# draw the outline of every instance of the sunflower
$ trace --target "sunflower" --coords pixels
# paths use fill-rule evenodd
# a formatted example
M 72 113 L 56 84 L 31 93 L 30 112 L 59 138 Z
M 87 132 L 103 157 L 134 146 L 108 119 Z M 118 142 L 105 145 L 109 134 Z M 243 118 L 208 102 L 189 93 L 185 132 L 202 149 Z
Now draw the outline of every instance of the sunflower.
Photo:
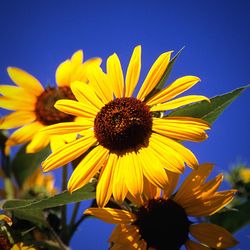
M 100 65 L 101 61 L 99 58 L 90 59 L 83 63 L 83 52 L 80 50 L 73 54 L 70 60 L 66 60 L 58 66 L 55 76 L 57 86 L 44 88 L 40 82 L 35 77 L 24 71 L 18 68 L 10 67 L 7 70 L 10 77 L 17 86 L 5 85 L 0 85 L 0 107 L 6 109 L 15 111 L 0 119 L 0 129 L 11 129 L 18 128 L 10 136 L 6 142 L 6 147 L 7 151 L 12 146 L 29 142 L 27 149 L 29 153 L 38 151 L 46 146 L 50 143 L 52 148 L 57 148 L 66 141 L 71 140 L 73 135 L 71 134 L 65 137 L 60 136 L 46 137 L 37 132 L 41 129 L 54 123 L 77 120 L 75 116 L 65 114 L 54 108 L 54 103 L 60 99 L 75 99 L 75 98 L 70 89 L 70 83 L 76 80 L 87 82 L 87 74 L 91 65 Z
M 145 101 L 148 95 L 160 81 L 170 61 L 171 52 L 162 53 L 152 66 L 144 81 L 140 90 L 136 97 L 132 96 L 139 78 L 141 66 L 141 47 L 137 46 L 134 50 L 127 70 L 125 84 L 120 61 L 115 53 L 107 59 L 107 71 L 106 75 L 100 68 L 92 68 L 89 85 L 77 81 L 71 84 L 71 89 L 77 100 L 58 100 L 54 106 L 59 110 L 68 114 L 86 118 L 82 121 L 55 124 L 42 131 L 48 134 L 66 134 L 70 131 L 78 133 L 78 138 L 52 153 L 42 164 L 43 170 L 48 171 L 64 165 L 81 156 L 85 156 L 74 170 L 68 183 L 68 190 L 72 192 L 82 187 L 95 175 L 99 174 L 96 198 L 99 206 L 105 206 L 112 194 L 117 202 L 122 202 L 129 191 L 134 196 L 140 195 L 143 190 L 143 181 L 144 177 L 156 186 L 162 188 L 168 186 L 168 178 L 165 170 L 178 173 L 182 173 L 186 164 L 192 168 L 197 168 L 198 162 L 193 153 L 176 140 L 183 140 L 199 142 L 207 138 L 205 130 L 209 129 L 209 125 L 203 120 L 190 117 L 155 117 L 154 112 L 170 110 L 194 102 L 209 99 L 203 96 L 196 96 L 192 95 L 170 100 L 199 82 L 199 78 L 194 76 L 185 76 L 176 80 L 164 89 Z M 155 162 L 153 166 L 149 166 L 147 162 Z
M 171 185 L 166 189 L 160 190 L 147 181 L 145 187 L 144 194 L 140 197 L 132 200 L 137 206 L 130 206 L 130 210 L 125 210 L 110 208 L 90 208 L 85 211 L 85 214 L 92 215 L 109 223 L 118 224 L 113 231 L 109 240 L 112 250 L 118 249 L 123 250 L 138 249 L 142 250 L 151 249 L 180 249 L 184 244 L 187 250 L 225 249 L 233 246 L 238 243 L 227 230 L 215 224 L 204 222 L 195 222 L 196 217 L 208 216 L 214 214 L 229 203 L 233 198 L 235 190 L 221 191 L 217 191 L 224 176 L 220 174 L 212 180 L 205 182 L 214 166 L 208 163 L 200 165 L 199 169 L 190 173 L 181 185 L 176 193 L 172 195 L 178 182 L 178 175 L 173 173 L 169 180 Z M 190 220 L 191 215 L 193 221 Z

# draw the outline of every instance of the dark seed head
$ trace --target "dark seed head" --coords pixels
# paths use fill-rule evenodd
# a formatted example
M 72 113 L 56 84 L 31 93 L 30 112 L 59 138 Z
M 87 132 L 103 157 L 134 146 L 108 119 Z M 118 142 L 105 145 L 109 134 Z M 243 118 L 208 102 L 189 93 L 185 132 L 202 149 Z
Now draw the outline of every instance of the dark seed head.
M 132 97 L 126 97 L 122 98 L 118 98 L 110 102 L 103 107 L 97 115 L 94 122 L 94 129 L 95 135 L 99 143 L 106 148 L 113 151 L 136 150 L 143 146 L 147 146 L 152 129 L 152 116 L 150 112 L 149 107 L 139 100 Z
M 55 88 L 50 87 L 46 88 L 44 92 L 38 97 L 35 109 L 36 116 L 38 121 L 45 125 L 50 125 L 55 124 L 61 122 L 68 122 L 73 121 L 75 117 L 71 115 L 66 114 L 58 110 L 54 107 L 54 105 L 58 100 L 63 99 L 68 99 L 75 100 L 75 98 L 72 92 L 71 91 L 70 87 L 66 86 Z
M 155 248 L 157 250 L 163 250 L 168 249 L 175 250 L 180 249 L 181 246 L 187 241 L 188 237 L 190 223 L 188 219 L 184 209 L 174 201 L 170 199 L 166 200 L 162 199 L 153 199 L 148 202 L 145 206 L 140 207 L 137 213 L 138 218 L 134 223 L 139 229 L 140 234 L 142 238 L 146 241 L 148 248 L 151 247 Z

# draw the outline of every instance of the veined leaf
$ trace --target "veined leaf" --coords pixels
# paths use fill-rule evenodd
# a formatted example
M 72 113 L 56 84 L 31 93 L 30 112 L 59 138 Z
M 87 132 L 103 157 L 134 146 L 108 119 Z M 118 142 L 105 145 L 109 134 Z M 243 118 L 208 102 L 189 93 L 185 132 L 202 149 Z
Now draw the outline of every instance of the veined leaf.
M 176 60 L 184 48 L 184 47 L 180 49 L 177 53 L 170 61 L 160 81 L 159 82 L 151 92 L 145 97 L 145 101 L 146 101 L 162 89 L 164 85 L 168 79 L 171 72 L 174 64 Z
M 229 92 L 222 95 L 216 96 L 210 99 L 211 103 L 204 101 L 188 105 L 185 106 L 177 109 L 168 114 L 167 116 L 187 116 L 196 118 L 200 118 L 206 121 L 211 124 L 213 123 L 226 108 L 226 107 L 234 101 L 244 90 L 250 86 L 250 85 L 246 85 L 248 86 L 241 87 Z
M 35 153 L 27 153 L 25 152 L 26 148 L 26 144 L 19 149 L 19 150 L 15 156 L 11 164 L 11 169 L 19 186 L 23 186 L 22 185 L 27 178 L 34 173 L 36 169 L 40 167 L 42 161 L 49 155 L 50 151 L 50 150 L 49 146 Z
M 36 200 L 7 200 L 2 206 L 3 210 L 21 210 L 26 209 L 24 210 L 36 209 L 40 210 L 64 205 L 71 203 L 78 202 L 85 200 L 92 199 L 95 197 L 95 189 L 93 185 L 94 184 L 87 184 L 87 185 L 76 191 L 71 194 L 67 191 L 63 191 L 63 192 L 54 196 L 48 198 Z

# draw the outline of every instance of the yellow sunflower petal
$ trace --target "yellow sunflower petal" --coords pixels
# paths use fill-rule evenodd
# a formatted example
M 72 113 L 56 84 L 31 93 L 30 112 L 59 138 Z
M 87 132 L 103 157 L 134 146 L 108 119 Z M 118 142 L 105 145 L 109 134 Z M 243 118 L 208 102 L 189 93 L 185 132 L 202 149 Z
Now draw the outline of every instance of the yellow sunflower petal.
M 71 59 L 72 63 L 77 65 L 82 63 L 83 61 L 83 59 L 84 55 L 82 50 L 80 50 L 76 51 L 72 56 Z
M 210 174 L 214 166 L 214 164 L 208 163 L 203 163 L 205 164 L 201 164 L 197 170 L 191 172 L 185 179 L 182 183 L 178 190 L 178 191 L 175 195 L 174 200 L 178 203 L 182 202 L 180 201 L 186 202 L 186 197 L 190 197 L 190 195 L 193 195 L 193 189 L 197 187 L 199 187 L 203 184 Z
M 58 86 L 69 86 L 70 82 L 70 78 L 71 70 L 72 65 L 70 60 L 66 60 L 58 66 L 55 74 L 56 82 Z
M 143 83 L 137 96 L 137 100 L 138 99 L 143 101 L 146 96 L 150 93 L 159 82 L 161 79 L 169 63 L 172 51 L 170 51 L 165 53 L 164 53 L 159 56 L 152 66 L 146 77 L 146 78 Z
M 72 82 L 71 87 L 72 91 L 76 97 L 79 101 L 83 102 L 83 104 L 94 106 L 92 108 L 92 110 L 96 110 L 98 112 L 104 105 L 104 103 L 99 99 L 91 85 L 87 84 L 78 81 L 73 83 Z
M 109 151 L 103 147 L 99 145 L 92 149 L 83 159 L 78 165 L 73 172 L 68 182 L 68 188 L 69 192 L 72 192 L 82 187 L 89 182 L 92 177 L 97 173 L 107 159 Z M 99 196 L 97 199 L 99 200 Z
M 190 226 L 190 232 L 196 239 L 212 248 L 219 249 L 226 249 L 235 246 L 238 242 L 227 230 L 219 226 L 214 224 L 205 223 L 202 223 L 198 224 L 194 224 Z
M 175 151 L 179 154 L 179 158 L 183 160 L 187 165 L 193 169 L 197 169 L 199 164 L 198 165 L 198 161 L 193 153 L 188 149 L 181 144 L 173 140 L 158 134 L 154 133 L 153 133 L 151 137 L 152 138 L 154 138 L 160 142 L 161 142 L 171 149 Z M 171 171 L 170 168 L 169 170 Z
M 152 134 L 150 140 L 149 146 L 148 148 L 153 150 L 157 157 L 161 162 L 163 165 L 164 163 L 164 168 L 170 171 L 177 173 L 183 173 L 185 165 L 184 162 L 185 162 L 183 156 L 170 145 L 169 144 L 168 138 L 164 138 L 163 136 L 153 133 Z
M 74 122 L 64 122 L 51 125 L 44 127 L 41 131 L 42 133 L 46 133 L 48 135 L 62 135 L 72 133 L 79 133 L 83 131 L 83 130 L 87 130 L 93 126 L 93 121 L 89 119 L 86 118 L 84 121 Z
M 12 225 L 12 221 L 11 218 L 10 218 L 4 214 L 0 214 L 0 220 L 4 220 L 10 227 Z
M 136 202 L 140 205 L 137 206 L 140 206 L 144 204 L 146 200 L 147 201 L 151 199 L 157 199 L 161 197 L 161 189 L 151 183 L 148 179 L 144 178 L 144 186 L 143 197 L 145 197 L 144 201 L 138 200 L 140 202 Z
M 11 135 L 6 142 L 7 147 L 8 146 L 12 146 L 25 143 L 31 140 L 40 129 L 44 127 L 40 122 L 34 122 L 20 128 L 11 134 Z
M 95 109 L 93 109 L 93 106 L 87 105 L 84 104 L 73 100 L 63 99 L 57 101 L 54 106 L 59 110 L 64 113 L 73 115 L 74 116 L 80 116 L 86 118 L 95 118 L 95 117 L 97 113 Z
M 14 86 L 6 85 L 1 85 L 0 88 L 0 94 L 8 98 L 15 100 L 21 101 L 27 103 L 34 106 L 37 100 L 37 97 L 27 90 L 23 88 Z
M 143 148 L 139 151 L 138 156 L 141 162 L 144 176 L 148 179 L 151 183 L 160 188 L 165 188 L 168 184 L 168 178 L 164 169 L 164 164 L 158 160 L 153 151 L 149 148 Z
M 128 211 L 124 210 L 109 208 L 90 208 L 86 210 L 85 210 L 84 214 L 86 214 L 94 216 L 108 223 L 116 224 L 120 224 L 131 223 L 135 221 L 136 220 L 136 216 L 132 213 Z
M 163 195 L 161 196 L 165 199 L 167 199 L 173 194 L 176 187 L 178 183 L 180 175 L 173 172 L 167 171 L 168 181 L 169 179 L 168 183 L 168 187 L 163 190 Z
M 137 154 L 134 152 L 130 152 L 132 153 L 128 153 L 126 157 L 123 159 L 126 159 L 126 163 L 120 163 L 125 165 L 120 167 L 126 168 L 126 171 L 124 171 L 126 176 L 125 177 L 125 182 L 129 192 L 135 197 L 139 196 L 142 194 L 143 190 L 143 173 L 141 164 L 137 157 Z
M 122 203 L 126 196 L 128 191 L 125 181 L 127 161 L 126 156 L 126 154 L 124 155 L 119 156 L 117 163 L 114 169 L 114 174 L 113 178 L 112 187 L 114 199 L 118 202 Z
M 219 211 L 220 210 L 232 201 L 236 192 L 236 190 L 231 190 L 227 191 L 224 191 L 216 193 L 210 200 L 202 202 L 202 199 L 199 205 L 195 204 L 185 208 L 187 215 L 192 216 L 200 217 L 201 216 L 208 216 L 213 214 Z
M 112 179 L 113 172 L 118 158 L 116 154 L 110 153 L 107 163 L 102 169 L 98 182 L 96 190 L 96 200 L 99 207 L 103 207 L 106 205 L 110 198 L 112 194 L 112 184 L 111 184 L 113 180 Z
M 77 138 L 77 133 L 73 133 L 65 134 L 64 133 L 61 135 L 51 135 L 50 138 L 50 147 L 52 152 L 53 152 L 59 149 L 60 147 L 73 141 Z
M 85 152 L 93 145 L 97 142 L 94 136 L 93 131 L 89 131 L 85 136 L 72 142 L 65 145 L 65 146 L 61 147 L 56 151 L 54 152 L 49 156 L 47 158 L 42 164 L 43 170 L 44 171 L 46 172 L 50 170 L 55 169 L 64 165 L 72 161 L 80 156 Z
M 205 97 L 206 96 L 194 95 L 190 95 L 182 97 L 181 97 L 168 102 L 159 104 L 151 107 L 150 110 L 151 112 L 158 111 L 163 111 L 175 109 L 188 104 L 205 100 L 206 101 L 210 102 L 209 98 Z
M 30 111 L 15 111 L 1 118 L 0 119 L 0 129 L 10 129 L 22 126 L 29 123 L 34 121 L 36 118 L 36 116 L 34 112 Z
M 18 68 L 10 67 L 8 67 L 7 70 L 10 77 L 14 83 L 30 92 L 36 96 L 39 96 L 44 90 L 43 86 L 41 84 L 35 77 L 24 71 Z
M 191 240 L 187 240 L 185 244 L 186 250 L 210 250 L 210 248 L 204 245 L 202 245 L 196 242 Z
M 26 150 L 27 153 L 33 153 L 37 152 L 46 147 L 49 143 L 50 142 L 50 138 L 48 136 L 38 132 L 39 133 L 35 134 L 30 143 L 27 145 Z
M 30 111 L 34 111 L 35 107 L 35 106 L 30 104 L 30 103 L 24 101 L 12 99 L 8 98 L 4 96 L 0 96 L 0 108 L 2 108 L 10 110 L 17 110 Z
M 112 100 L 113 100 L 113 92 L 112 87 L 110 84 L 108 77 L 102 70 L 100 67 L 93 67 L 95 66 L 91 67 L 91 74 L 88 75 L 89 81 L 89 85 L 93 87 L 97 95 L 105 105 L 107 103 Z
M 146 104 L 150 106 L 158 104 L 163 103 L 179 95 L 189 89 L 201 80 L 198 77 L 194 76 L 185 76 L 180 78 L 179 78 L 172 83 L 164 89 L 159 92 L 147 101 Z
M 107 60 L 107 74 L 109 78 L 116 97 L 119 98 L 123 97 L 124 93 L 123 94 L 124 88 L 124 78 L 122 69 L 120 61 L 117 55 L 114 52 L 114 54 L 110 56 Z
M 141 66 L 141 46 L 136 46 L 131 57 L 128 67 L 126 75 L 125 86 L 126 84 L 125 93 L 125 97 L 131 97 L 138 82 L 140 76 Z
M 153 123 L 153 131 L 168 137 L 179 140 L 186 140 L 190 141 L 199 142 L 205 140 L 208 136 L 205 131 L 206 130 L 210 129 L 210 127 L 208 123 L 202 120 L 197 118 L 185 117 L 167 117 L 165 118 L 154 118 Z

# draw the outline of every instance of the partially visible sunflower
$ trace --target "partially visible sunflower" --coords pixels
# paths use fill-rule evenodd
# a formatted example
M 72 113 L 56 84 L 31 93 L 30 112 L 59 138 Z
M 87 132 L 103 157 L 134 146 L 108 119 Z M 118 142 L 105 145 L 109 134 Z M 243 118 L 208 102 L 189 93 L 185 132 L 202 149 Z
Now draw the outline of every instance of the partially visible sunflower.
M 29 178 L 27 178 L 22 186 L 22 188 L 20 191 L 23 197 L 25 195 L 27 196 L 28 193 L 30 193 L 37 198 L 37 196 L 50 196 L 55 195 L 58 191 L 55 187 L 55 179 L 53 175 L 51 174 L 44 174 L 39 167 Z
M 150 98 L 145 100 L 148 95 L 160 81 L 170 61 L 171 52 L 162 53 L 152 66 L 136 97 L 132 97 L 140 75 L 141 63 L 141 47 L 137 46 L 134 50 L 127 70 L 125 84 L 120 61 L 115 53 L 107 59 L 107 75 L 99 68 L 92 68 L 89 85 L 76 81 L 70 86 L 77 100 L 60 100 L 54 105 L 57 109 L 67 114 L 86 118 L 80 122 L 71 122 L 52 125 L 43 130 L 49 134 L 65 134 L 70 131 L 78 133 L 81 137 L 69 143 L 51 154 L 42 164 L 44 172 L 55 169 L 83 155 L 88 151 L 84 158 L 75 169 L 68 183 L 68 188 L 71 192 L 85 185 L 101 168 L 97 189 L 97 202 L 99 206 L 105 206 L 112 194 L 117 201 L 122 202 L 129 191 L 134 196 L 140 195 L 143 190 L 143 181 L 144 177 L 155 185 L 162 188 L 168 186 L 168 179 L 165 169 L 172 172 L 183 173 L 185 163 L 192 168 L 197 168 L 198 162 L 193 153 L 176 140 L 185 140 L 198 142 L 207 139 L 206 130 L 211 127 L 203 120 L 190 117 L 155 117 L 153 112 L 170 110 L 190 103 L 209 99 L 206 97 L 193 95 L 172 99 L 187 90 L 201 80 L 196 76 L 185 76 L 176 80 L 167 87 Z M 148 162 L 154 162 L 154 165 L 149 165 Z
M 214 214 L 228 204 L 233 198 L 235 190 L 221 191 L 217 191 L 223 179 L 223 175 L 221 174 L 211 180 L 206 182 L 206 180 L 213 168 L 212 164 L 202 164 L 199 169 L 190 173 L 181 185 L 177 192 L 173 193 L 178 182 L 178 175 L 173 174 L 169 180 L 171 185 L 166 189 L 160 190 L 156 188 L 148 182 L 142 196 L 136 199 L 131 199 L 139 207 L 133 207 L 128 210 L 123 210 L 111 208 L 90 208 L 85 211 L 85 214 L 92 215 L 106 222 L 111 223 L 118 224 L 113 231 L 109 240 L 112 250 L 129 250 L 136 249 L 140 250 L 153 249 L 160 250 L 167 249 L 176 250 L 185 244 L 186 250 L 226 249 L 234 246 L 238 243 L 229 232 L 220 226 L 211 223 L 201 222 L 201 223 L 193 221 L 197 217 L 208 216 Z
M 49 86 L 45 88 L 42 85 L 35 77 L 24 71 L 18 68 L 10 67 L 7 70 L 10 77 L 17 86 L 5 85 L 0 85 L 0 107 L 6 109 L 15 111 L 0 119 L 0 129 L 8 129 L 19 128 L 11 134 L 6 143 L 6 152 L 12 146 L 29 142 L 27 149 L 29 153 L 38 151 L 46 146 L 47 146 L 50 141 L 52 148 L 56 148 L 62 145 L 66 141 L 72 140 L 72 134 L 65 136 L 44 136 L 38 132 L 43 128 L 52 124 L 63 122 L 67 122 L 76 120 L 75 116 L 65 114 L 54 108 L 55 102 L 60 99 L 75 99 L 75 98 L 70 89 L 70 83 L 77 80 L 85 82 L 89 81 L 87 77 L 90 66 L 95 65 L 99 66 L 101 62 L 101 58 L 95 58 L 88 60 L 83 63 L 83 53 L 80 49 L 72 55 L 71 59 L 65 61 L 59 65 L 56 71 L 55 78 L 57 86 L 53 87 Z
M 10 250 L 35 250 L 37 249 L 32 246 L 23 245 L 25 244 L 23 242 L 19 242 L 19 243 L 14 244 Z

